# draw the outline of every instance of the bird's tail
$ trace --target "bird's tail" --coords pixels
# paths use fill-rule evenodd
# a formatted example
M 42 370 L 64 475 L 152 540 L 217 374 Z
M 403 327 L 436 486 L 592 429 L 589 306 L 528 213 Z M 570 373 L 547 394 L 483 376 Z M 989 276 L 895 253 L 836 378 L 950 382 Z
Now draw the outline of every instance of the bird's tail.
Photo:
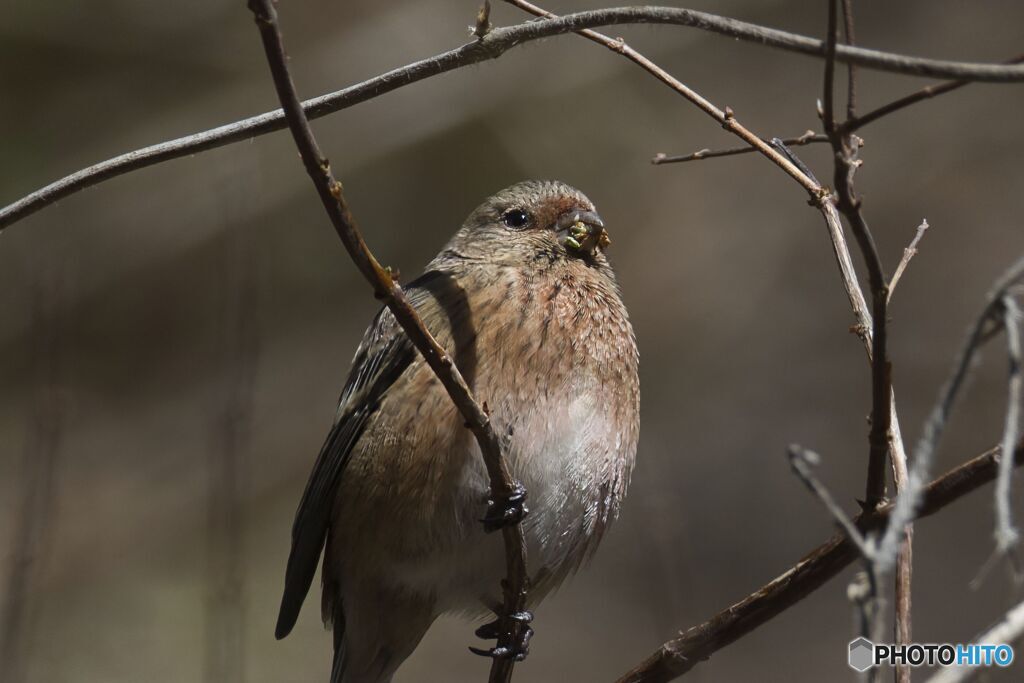
M 345 654 L 346 651 L 344 638 L 345 626 L 344 614 L 341 608 L 341 600 L 336 600 L 333 607 L 332 624 L 333 632 L 334 650 L 331 677 L 331 683 L 343 683 L 346 659 Z

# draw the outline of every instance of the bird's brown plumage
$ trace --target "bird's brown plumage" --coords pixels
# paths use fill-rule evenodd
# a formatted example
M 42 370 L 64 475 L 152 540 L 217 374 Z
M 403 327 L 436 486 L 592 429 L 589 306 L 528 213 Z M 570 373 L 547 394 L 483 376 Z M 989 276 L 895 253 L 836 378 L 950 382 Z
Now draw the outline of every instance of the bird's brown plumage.
M 407 293 L 428 327 L 451 354 L 478 399 L 487 402 L 495 428 L 508 437 L 508 457 L 513 473 L 527 487 L 531 511 L 524 523 L 535 602 L 588 557 L 617 512 L 629 478 L 638 440 L 638 359 L 633 332 L 613 274 L 597 238 L 574 243 L 564 227 L 583 220 L 599 221 L 588 198 L 561 182 L 526 181 L 502 191 L 480 205 Z M 333 680 L 354 683 L 388 681 L 438 614 L 454 611 L 479 612 L 497 603 L 504 562 L 499 535 L 486 535 L 479 522 L 484 513 L 488 482 L 476 443 L 445 391 L 386 310 L 378 315 L 357 351 L 335 422 L 313 471 L 296 518 L 277 636 L 291 631 L 325 543 L 323 611 L 325 620 L 334 621 L 336 650 Z

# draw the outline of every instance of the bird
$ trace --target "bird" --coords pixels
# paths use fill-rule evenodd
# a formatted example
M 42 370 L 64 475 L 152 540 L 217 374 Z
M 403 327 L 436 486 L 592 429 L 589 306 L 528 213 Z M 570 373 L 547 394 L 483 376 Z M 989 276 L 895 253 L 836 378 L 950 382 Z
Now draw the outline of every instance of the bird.
M 404 287 L 408 300 L 459 369 L 477 400 L 485 404 L 513 476 L 525 489 L 530 509 L 521 522 L 527 551 L 530 609 L 588 560 L 620 510 L 634 464 L 639 436 L 639 357 L 633 328 L 606 252 L 611 239 L 591 200 L 564 182 L 527 180 L 495 193 L 474 210 L 421 275 Z M 332 683 L 387 683 L 440 614 L 457 614 L 479 619 L 500 605 L 505 563 L 501 534 L 488 533 L 481 521 L 488 512 L 489 481 L 477 442 L 442 385 L 385 306 L 373 319 L 356 351 L 331 428 L 313 467 L 295 517 L 276 634 L 279 640 L 293 629 L 322 557 L 322 619 L 333 631 Z

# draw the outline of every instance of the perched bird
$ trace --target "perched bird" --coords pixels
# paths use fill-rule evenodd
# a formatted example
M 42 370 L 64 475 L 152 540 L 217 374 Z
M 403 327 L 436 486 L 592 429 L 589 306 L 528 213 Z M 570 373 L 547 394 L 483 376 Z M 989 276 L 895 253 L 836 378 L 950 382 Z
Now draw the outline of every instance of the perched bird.
M 605 252 L 609 239 L 591 201 L 577 190 L 559 181 L 524 181 L 499 192 L 479 206 L 405 293 L 428 327 L 453 358 L 477 399 L 487 404 L 494 427 L 507 441 L 506 455 L 513 474 L 529 495 L 529 513 L 523 521 L 533 605 L 590 556 L 617 513 L 633 467 L 639 428 L 638 355 L 633 331 Z M 386 308 L 371 323 L 356 353 L 331 430 L 321 450 L 297 511 L 276 635 L 281 639 L 292 630 L 323 551 L 323 620 L 333 625 L 335 649 L 331 683 L 379 683 L 389 681 L 438 615 L 454 612 L 480 616 L 500 605 L 505 563 L 501 534 L 486 534 L 481 521 L 487 510 L 489 483 L 476 441 L 444 389 Z

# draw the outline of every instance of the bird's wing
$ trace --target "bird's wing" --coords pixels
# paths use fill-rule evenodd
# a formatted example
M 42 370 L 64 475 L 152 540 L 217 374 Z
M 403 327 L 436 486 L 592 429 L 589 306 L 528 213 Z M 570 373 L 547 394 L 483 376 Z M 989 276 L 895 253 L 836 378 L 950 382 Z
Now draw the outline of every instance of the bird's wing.
M 301 500 L 293 526 L 291 550 L 286 570 L 285 587 L 276 628 L 276 638 L 283 638 L 291 631 L 313 580 L 326 537 L 335 495 L 342 473 L 353 449 L 386 392 L 411 364 L 417 354 L 415 348 L 386 307 L 380 311 L 367 331 L 355 355 L 348 379 L 341 395 L 336 420 L 319 454 Z M 428 273 L 409 284 L 406 290 L 407 297 L 415 307 L 431 296 L 425 286 L 434 273 Z

